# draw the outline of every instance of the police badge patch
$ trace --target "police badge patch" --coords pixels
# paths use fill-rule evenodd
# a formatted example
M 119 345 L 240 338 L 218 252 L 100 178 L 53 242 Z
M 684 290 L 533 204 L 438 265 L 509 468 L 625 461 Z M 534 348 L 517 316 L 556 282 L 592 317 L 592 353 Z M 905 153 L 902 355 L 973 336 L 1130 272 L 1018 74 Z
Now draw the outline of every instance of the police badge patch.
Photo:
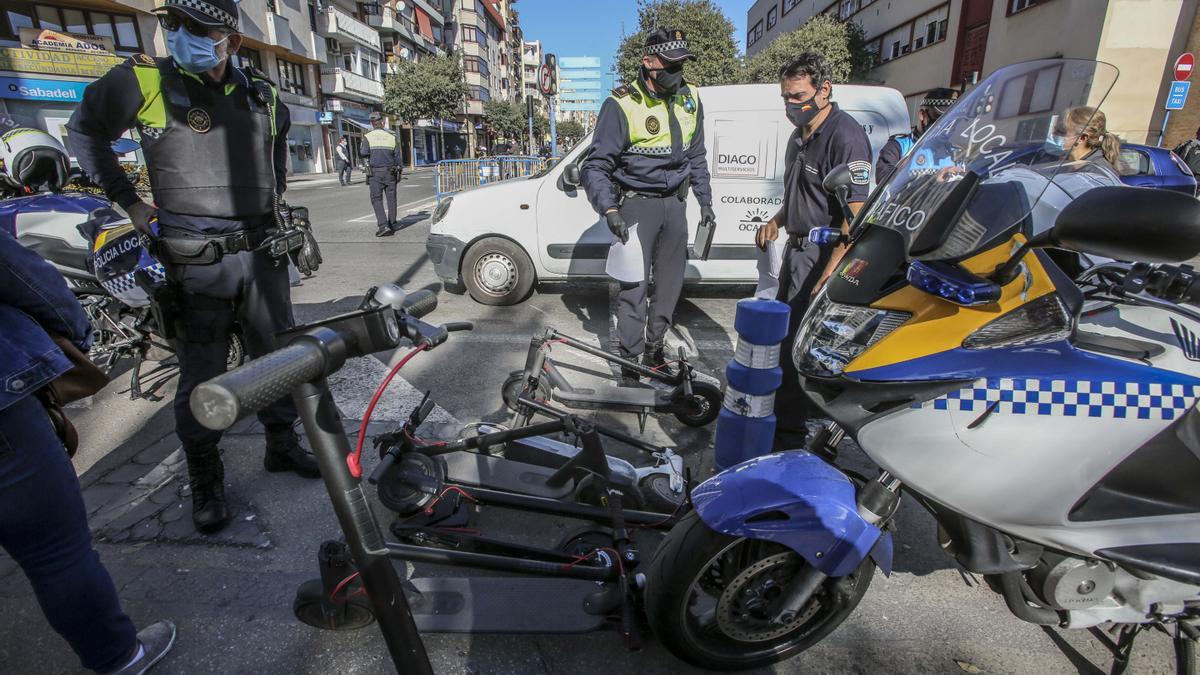
M 211 117 L 205 110 L 198 108 L 191 108 L 187 114 L 187 123 L 192 130 L 198 133 L 207 133 L 211 128 Z
M 848 164 L 848 168 L 850 173 L 851 182 L 856 185 L 868 185 L 870 181 L 870 177 L 871 167 L 869 162 L 861 161 L 853 161 Z
M 653 135 L 657 135 L 660 131 L 661 127 L 659 120 L 654 116 L 650 116 L 645 120 L 645 125 L 647 132 Z

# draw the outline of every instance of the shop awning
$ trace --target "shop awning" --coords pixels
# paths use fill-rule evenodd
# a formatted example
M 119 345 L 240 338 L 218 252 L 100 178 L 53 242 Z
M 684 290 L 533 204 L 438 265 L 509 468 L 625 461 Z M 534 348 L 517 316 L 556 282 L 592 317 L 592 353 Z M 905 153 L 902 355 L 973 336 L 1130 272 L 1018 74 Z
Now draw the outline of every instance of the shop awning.
M 350 124 L 354 126 L 358 127 L 363 130 L 368 131 L 372 130 L 372 126 L 368 124 L 363 123 L 356 120 L 347 116 L 343 115 L 342 118 L 343 122 Z

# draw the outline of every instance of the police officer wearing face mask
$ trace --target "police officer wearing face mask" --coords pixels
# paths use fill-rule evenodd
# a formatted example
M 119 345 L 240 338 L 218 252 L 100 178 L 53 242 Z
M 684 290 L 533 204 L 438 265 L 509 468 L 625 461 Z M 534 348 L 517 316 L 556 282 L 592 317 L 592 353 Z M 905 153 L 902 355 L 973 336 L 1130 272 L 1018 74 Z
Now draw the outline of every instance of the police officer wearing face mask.
M 688 229 L 684 214 L 689 185 L 701 206 L 701 223 L 715 224 L 709 175 L 705 154 L 702 106 L 696 88 L 683 81 L 683 61 L 697 58 L 689 50 L 684 31 L 659 29 L 647 37 L 639 78 L 614 90 L 602 106 L 596 126 L 591 154 L 582 167 L 581 180 L 591 205 L 604 217 L 615 239 L 626 243 L 634 226 L 643 252 L 644 277 L 640 283 L 622 283 L 618 298 L 617 323 L 620 355 L 633 360 L 642 355 L 644 364 L 656 368 L 665 365 L 663 342 L 681 292 L 687 258 Z M 637 380 L 637 373 L 627 370 L 622 373 L 627 384 Z M 654 293 L 647 293 L 650 279 L 654 280 Z
M 809 406 L 790 355 L 798 327 L 812 299 L 840 265 L 846 249 L 845 245 L 819 246 L 807 241 L 808 232 L 814 227 L 839 227 L 848 235 L 849 225 L 843 217 L 840 205 L 824 191 L 822 183 L 831 170 L 847 164 L 853 177 L 847 200 L 853 213 L 858 213 L 866 199 L 870 180 L 871 152 L 868 138 L 860 123 L 832 102 L 831 68 L 823 56 L 807 51 L 782 68 L 780 75 L 781 93 L 787 117 L 796 128 L 788 142 L 785 155 L 784 202 L 779 212 L 759 230 L 756 242 L 762 249 L 782 235 L 787 238 L 779 279 L 778 300 L 788 303 L 791 309 L 788 335 L 783 344 L 785 357 L 779 360 L 785 374 L 775 402 L 777 422 L 774 444 L 777 451 L 804 447 Z
M 918 120 L 911 132 L 891 136 L 880 152 L 876 165 L 876 174 L 877 182 L 882 182 L 905 155 L 911 150 L 923 133 L 937 121 L 955 103 L 959 92 L 948 88 L 936 88 L 926 93 L 918 110 Z M 935 170 L 952 165 L 949 157 L 937 158 L 930 154 L 915 158 L 914 168 Z
M 191 412 L 188 399 L 195 386 L 225 371 L 230 331 L 239 323 L 251 358 L 271 351 L 275 333 L 294 325 L 286 257 L 272 257 L 268 244 L 278 222 L 275 212 L 286 182 L 289 112 L 264 74 L 234 66 L 230 59 L 242 43 L 235 0 L 168 0 L 158 11 L 171 56 L 167 59 L 136 55 L 87 87 L 81 104 L 68 123 L 70 145 L 82 168 L 153 242 L 152 248 L 167 268 L 168 292 L 157 296 L 165 331 L 173 330 L 180 374 L 174 405 L 176 429 L 187 457 L 195 526 L 204 533 L 222 529 L 231 519 L 224 492 L 224 470 L 218 447 L 222 435 L 201 426 Z M 320 476 L 315 462 L 293 429 L 298 414 L 290 397 L 284 397 L 258 413 L 266 431 L 265 469 L 272 472 L 293 471 L 310 479 Z M 135 126 L 142 141 L 155 207 L 143 202 L 121 168 L 109 144 Z

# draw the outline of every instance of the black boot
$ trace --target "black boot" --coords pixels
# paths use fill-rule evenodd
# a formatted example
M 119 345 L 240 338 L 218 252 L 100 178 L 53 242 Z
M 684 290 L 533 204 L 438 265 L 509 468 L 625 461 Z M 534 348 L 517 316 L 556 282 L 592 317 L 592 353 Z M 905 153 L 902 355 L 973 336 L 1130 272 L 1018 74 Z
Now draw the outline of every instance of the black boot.
M 269 472 L 293 471 L 304 478 L 320 478 L 320 472 L 316 462 L 310 451 L 301 444 L 299 436 L 290 428 L 283 431 L 273 433 L 268 432 L 266 453 L 264 459 L 264 467 Z
M 667 362 L 665 356 L 664 342 L 647 342 L 642 358 L 643 365 L 649 368 L 661 371 Z
M 224 470 L 219 451 L 215 446 L 185 450 L 189 474 L 189 485 L 192 493 L 193 523 L 199 532 L 209 534 L 221 530 L 229 523 L 231 518 L 224 492 Z

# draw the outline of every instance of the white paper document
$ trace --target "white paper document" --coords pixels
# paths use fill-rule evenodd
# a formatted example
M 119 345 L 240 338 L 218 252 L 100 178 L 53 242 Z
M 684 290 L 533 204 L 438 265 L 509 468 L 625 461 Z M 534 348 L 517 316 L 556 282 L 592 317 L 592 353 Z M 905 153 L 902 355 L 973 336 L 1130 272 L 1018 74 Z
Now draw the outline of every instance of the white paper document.
M 614 241 L 608 253 L 605 271 L 607 275 L 622 283 L 639 283 L 643 281 L 645 273 L 642 247 L 637 232 L 638 224 L 629 226 L 627 243 L 623 244 L 619 241 Z

